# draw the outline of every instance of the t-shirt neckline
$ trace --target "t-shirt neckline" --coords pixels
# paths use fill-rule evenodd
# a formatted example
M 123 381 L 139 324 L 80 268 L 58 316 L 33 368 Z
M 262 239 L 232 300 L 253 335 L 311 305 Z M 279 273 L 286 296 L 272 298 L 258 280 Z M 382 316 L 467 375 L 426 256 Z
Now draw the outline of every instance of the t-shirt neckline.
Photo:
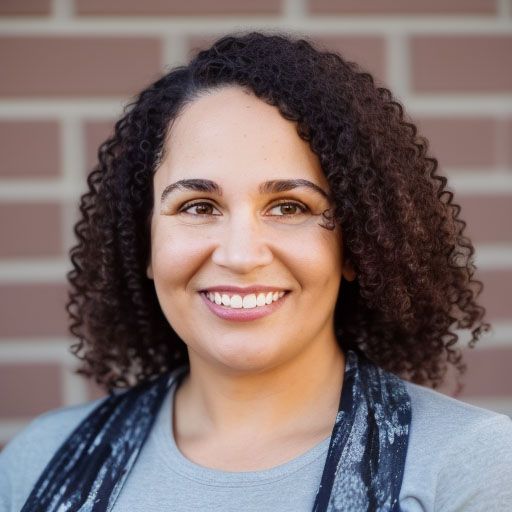
M 174 372 L 170 378 L 169 390 L 163 401 L 155 423 L 155 440 L 157 444 L 157 451 L 165 463 L 171 470 L 197 482 L 201 482 L 210 485 L 227 486 L 225 485 L 249 486 L 278 480 L 289 476 L 307 465 L 312 463 L 322 456 L 325 460 L 330 441 L 330 436 L 321 441 L 305 452 L 286 462 L 267 469 L 252 471 L 229 471 L 211 468 L 197 464 L 184 456 L 178 448 L 175 441 L 173 425 L 174 403 L 175 392 L 184 373 L 183 370 Z

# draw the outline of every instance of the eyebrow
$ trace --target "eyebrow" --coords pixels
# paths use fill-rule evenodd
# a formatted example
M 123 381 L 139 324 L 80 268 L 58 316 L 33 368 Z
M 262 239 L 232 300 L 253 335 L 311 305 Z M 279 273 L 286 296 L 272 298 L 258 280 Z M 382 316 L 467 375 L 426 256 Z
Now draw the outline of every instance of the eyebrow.
M 200 179 L 183 179 L 169 185 L 163 190 L 161 197 L 161 202 L 163 202 L 169 194 L 176 190 L 183 190 L 203 192 L 212 193 L 217 193 L 218 195 L 222 195 L 222 191 L 218 184 L 210 180 Z
M 277 193 L 289 191 L 298 188 L 307 188 L 314 191 L 327 199 L 329 198 L 328 193 L 311 181 L 304 179 L 291 179 L 287 180 L 272 180 L 262 183 L 259 187 L 260 193 L 265 194 Z M 221 194 L 222 196 L 222 190 L 220 186 L 213 181 L 204 179 L 183 179 L 169 185 L 163 191 L 161 197 L 161 203 L 165 200 L 169 194 L 176 190 L 182 190 Z
M 267 181 L 261 184 L 259 188 L 260 193 L 266 194 L 283 192 L 291 190 L 296 188 L 300 188 L 304 187 L 314 191 L 318 193 L 328 200 L 329 196 L 328 193 L 321 188 L 321 187 L 310 181 L 305 179 L 291 179 L 289 180 L 275 180 Z

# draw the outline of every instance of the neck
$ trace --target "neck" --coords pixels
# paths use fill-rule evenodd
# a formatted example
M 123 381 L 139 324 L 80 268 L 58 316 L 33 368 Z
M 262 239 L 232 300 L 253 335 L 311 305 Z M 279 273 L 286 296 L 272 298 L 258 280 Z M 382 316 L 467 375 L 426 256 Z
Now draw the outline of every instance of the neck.
M 209 364 L 190 352 L 190 373 L 183 381 L 176 394 L 176 420 L 178 429 L 186 429 L 191 437 L 245 435 L 257 433 L 259 437 L 279 433 L 284 435 L 288 432 L 324 432 L 329 435 L 338 409 L 345 362 L 344 357 L 333 335 L 327 340 L 311 343 L 308 349 L 287 363 L 263 371 L 247 372 L 234 372 Z

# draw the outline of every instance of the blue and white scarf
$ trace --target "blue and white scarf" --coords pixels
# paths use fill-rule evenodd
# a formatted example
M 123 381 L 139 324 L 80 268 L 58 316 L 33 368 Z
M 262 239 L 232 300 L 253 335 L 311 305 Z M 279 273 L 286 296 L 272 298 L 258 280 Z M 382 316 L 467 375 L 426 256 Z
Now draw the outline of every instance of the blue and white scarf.
M 407 450 L 411 413 L 410 398 L 403 382 L 393 374 L 384 371 L 356 352 L 348 350 L 339 409 L 333 429 L 322 477 L 312 512 L 400 512 L 399 499 Z M 141 384 L 123 393 L 111 395 L 101 402 L 74 430 L 49 462 L 24 505 L 22 512 L 108 512 L 113 510 L 117 498 L 149 434 L 164 398 L 175 381 L 187 368 L 162 375 L 152 381 Z

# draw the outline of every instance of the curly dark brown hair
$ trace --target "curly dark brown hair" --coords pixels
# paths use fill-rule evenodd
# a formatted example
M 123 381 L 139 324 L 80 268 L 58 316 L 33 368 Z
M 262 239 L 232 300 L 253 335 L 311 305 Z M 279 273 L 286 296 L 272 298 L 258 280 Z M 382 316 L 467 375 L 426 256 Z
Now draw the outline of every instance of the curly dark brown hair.
M 447 179 L 437 174 L 437 160 L 427 154 L 427 144 L 388 89 L 376 86 L 372 76 L 335 53 L 320 50 L 304 39 L 253 32 L 222 37 L 207 49 L 199 52 L 188 65 L 174 68 L 138 95 L 115 125 L 114 135 L 100 146 L 97 165 L 87 178 L 88 190 L 80 199 L 80 219 L 74 227 L 78 242 L 69 252 L 73 267 L 67 276 L 71 287 L 66 307 L 71 319 L 70 332 L 79 339 L 70 349 L 83 363 L 77 372 L 93 378 L 108 390 L 131 386 L 187 362 L 186 346 L 166 320 L 158 302 L 153 282 L 145 274 L 150 255 L 150 220 L 153 204 L 152 176 L 160 160 L 169 126 L 186 105 L 204 91 L 228 85 L 239 85 L 279 110 L 283 117 L 296 123 L 298 135 L 307 142 L 319 159 L 334 201 L 332 221 L 340 223 L 343 235 L 343 251 L 355 268 L 357 280 L 343 283 L 335 314 L 335 328 L 342 349 L 357 349 L 383 368 L 417 383 L 439 386 L 451 364 L 461 376 L 465 369 L 455 330 L 471 329 L 471 347 L 490 326 L 482 320 L 486 311 L 475 302 L 483 286 L 474 278 L 473 245 L 463 233 L 466 225 L 459 217 L 460 207 L 453 202 L 453 193 L 446 189 Z

